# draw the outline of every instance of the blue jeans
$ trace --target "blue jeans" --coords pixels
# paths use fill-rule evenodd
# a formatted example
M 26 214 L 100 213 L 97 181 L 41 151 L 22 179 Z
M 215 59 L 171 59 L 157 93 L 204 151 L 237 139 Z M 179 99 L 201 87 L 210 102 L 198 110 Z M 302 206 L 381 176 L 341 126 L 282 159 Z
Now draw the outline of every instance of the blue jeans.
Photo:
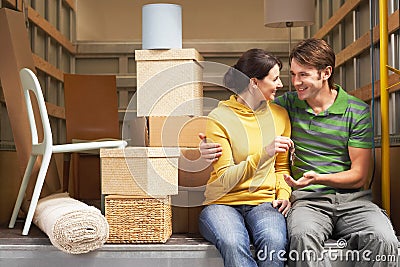
M 287 237 L 286 221 L 284 216 L 268 202 L 256 206 L 244 205 L 233 206 L 223 205 L 210 205 L 205 207 L 202 211 L 199 218 L 199 229 L 204 238 L 214 244 L 219 251 L 223 258 L 225 267 L 232 266 L 232 267 L 273 266 L 284 266 L 284 262 L 279 258 L 285 256 L 286 248 L 288 242 Z M 250 249 L 250 243 L 254 244 L 255 252 L 254 258 Z

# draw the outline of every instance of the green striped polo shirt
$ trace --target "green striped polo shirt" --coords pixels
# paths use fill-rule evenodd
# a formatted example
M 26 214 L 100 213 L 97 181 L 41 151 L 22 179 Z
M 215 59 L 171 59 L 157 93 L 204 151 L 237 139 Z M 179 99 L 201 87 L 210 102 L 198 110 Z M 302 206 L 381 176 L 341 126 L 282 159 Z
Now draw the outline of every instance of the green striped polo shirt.
M 351 163 L 348 151 L 348 146 L 360 148 L 372 148 L 372 132 L 369 105 L 357 98 L 348 94 L 340 86 L 336 85 L 338 92 L 335 102 L 326 110 L 316 115 L 306 101 L 298 99 L 297 92 L 288 92 L 281 96 L 274 99 L 276 103 L 287 109 L 291 122 L 292 131 L 291 137 L 295 144 L 295 155 L 294 166 L 291 166 L 292 175 L 294 179 L 298 179 L 307 171 L 314 171 L 322 174 L 343 172 L 350 169 Z M 323 187 L 322 185 L 310 185 L 304 190 L 310 190 Z

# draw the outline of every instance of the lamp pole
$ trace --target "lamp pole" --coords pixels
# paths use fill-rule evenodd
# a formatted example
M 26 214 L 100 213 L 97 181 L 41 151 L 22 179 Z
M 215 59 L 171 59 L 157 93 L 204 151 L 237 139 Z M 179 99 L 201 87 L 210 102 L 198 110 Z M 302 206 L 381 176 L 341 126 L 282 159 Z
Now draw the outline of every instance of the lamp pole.
M 291 31 L 293 26 L 293 22 L 286 22 L 286 26 L 289 30 L 289 36 L 288 53 L 288 77 L 289 91 L 292 91 L 291 81 L 290 68 L 290 56 L 291 50 L 292 36 Z

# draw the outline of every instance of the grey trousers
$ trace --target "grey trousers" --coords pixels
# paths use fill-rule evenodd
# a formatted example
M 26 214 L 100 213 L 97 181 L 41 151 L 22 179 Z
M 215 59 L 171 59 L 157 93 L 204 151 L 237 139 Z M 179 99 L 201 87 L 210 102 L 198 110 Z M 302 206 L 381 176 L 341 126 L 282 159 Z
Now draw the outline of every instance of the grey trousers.
M 330 260 L 332 256 L 324 247 L 324 242 L 329 238 L 337 239 L 339 247 L 345 247 L 350 251 L 347 257 L 356 262 L 354 266 L 396 266 L 398 252 L 398 241 L 390 221 L 385 211 L 381 209 L 371 201 L 371 191 L 369 190 L 352 193 L 343 193 L 325 194 L 318 192 L 307 192 L 299 190 L 294 190 L 291 197 L 292 206 L 287 219 L 287 225 L 290 242 L 289 250 L 287 256 L 289 266 L 331 266 Z

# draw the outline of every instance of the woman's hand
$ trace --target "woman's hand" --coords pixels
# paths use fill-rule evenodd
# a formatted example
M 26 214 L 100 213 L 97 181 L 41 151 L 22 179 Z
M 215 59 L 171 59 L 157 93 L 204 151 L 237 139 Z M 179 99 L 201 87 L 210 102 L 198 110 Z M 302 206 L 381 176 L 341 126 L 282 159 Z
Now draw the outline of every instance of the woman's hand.
M 274 156 L 277 153 L 283 153 L 287 152 L 290 148 L 294 148 L 294 143 L 289 137 L 281 136 L 277 136 L 269 145 L 265 147 L 265 149 L 267 153 L 270 157 Z
M 280 212 L 286 217 L 291 207 L 291 202 L 288 200 L 283 200 L 279 199 L 277 200 L 273 200 L 272 202 L 272 206 L 275 208 L 279 207 L 278 210 Z
M 222 154 L 222 148 L 220 144 L 218 143 L 207 143 L 206 137 L 204 133 L 199 133 L 199 137 L 202 141 L 200 143 L 199 150 L 200 148 L 201 157 L 207 161 L 208 162 L 214 162 L 218 160 L 218 159 Z

